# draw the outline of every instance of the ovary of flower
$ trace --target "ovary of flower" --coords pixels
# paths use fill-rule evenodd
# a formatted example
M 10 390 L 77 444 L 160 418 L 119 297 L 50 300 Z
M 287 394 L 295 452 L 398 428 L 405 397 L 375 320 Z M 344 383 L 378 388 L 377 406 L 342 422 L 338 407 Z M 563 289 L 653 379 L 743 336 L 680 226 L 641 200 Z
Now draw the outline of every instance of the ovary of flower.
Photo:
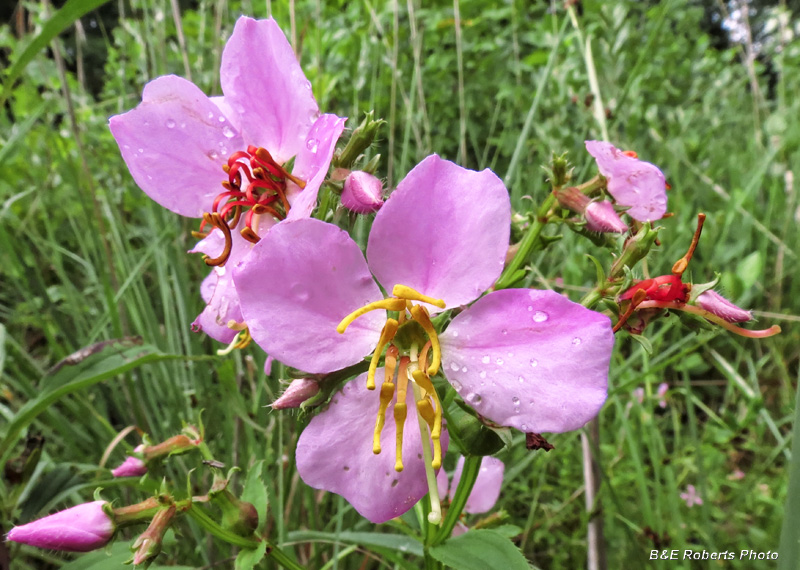
M 385 310 L 399 312 L 399 319 L 387 318 L 371 360 L 367 380 L 367 389 L 375 390 L 375 374 L 385 347 L 389 345 L 386 354 L 384 380 L 380 390 L 379 407 L 373 438 L 373 453 L 381 454 L 380 436 L 385 422 L 385 413 L 395 393 L 394 374 L 401 348 L 392 343 L 401 327 L 412 322 L 422 328 L 427 339 L 422 338 L 412 329 L 410 346 L 406 347 L 409 355 L 401 357 L 397 378 L 397 400 L 393 409 L 396 426 L 396 457 L 395 470 L 399 472 L 403 470 L 402 454 L 403 430 L 407 413 L 406 398 L 409 380 L 415 382 L 422 390 L 422 397 L 416 400 L 417 411 L 429 427 L 434 451 L 431 467 L 438 469 L 441 465 L 441 444 L 442 408 L 429 376 L 437 374 L 441 361 L 441 350 L 437 334 L 426 308 L 411 301 L 416 301 L 430 304 L 442 309 L 446 308 L 445 302 L 423 294 L 405 285 L 398 284 L 393 287 L 393 297 L 370 303 L 352 312 L 343 319 L 335 329 L 342 335 L 357 318 L 375 310 Z M 427 357 L 430 348 L 432 360 L 428 366 Z

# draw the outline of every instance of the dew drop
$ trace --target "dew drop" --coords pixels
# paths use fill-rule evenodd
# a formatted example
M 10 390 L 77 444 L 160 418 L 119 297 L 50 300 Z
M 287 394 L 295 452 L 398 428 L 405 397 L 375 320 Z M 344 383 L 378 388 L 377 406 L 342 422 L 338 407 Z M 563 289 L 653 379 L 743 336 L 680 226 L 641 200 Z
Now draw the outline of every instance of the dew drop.
M 460 392 L 462 390 L 462 386 L 458 381 L 454 381 L 450 383 L 456 391 L 456 392 Z
M 306 80 L 304 84 L 305 88 L 309 90 L 313 89 L 312 88 L 312 85 L 310 81 L 308 80 Z
M 529 312 L 532 311 L 533 311 L 533 306 L 528 306 L 527 309 Z
M 175 120 L 171 119 L 168 119 L 165 124 L 167 128 L 171 129 L 175 127 L 176 124 Z
M 507 335 L 508 333 L 507 329 L 502 329 L 502 331 L 501 331 L 503 335 Z
M 576 337 L 572 339 L 572 344 L 578 346 L 576 345 L 580 345 L 582 341 L 582 339 L 578 337 Z
M 463 367 L 462 367 L 461 371 L 462 373 L 466 373 L 468 370 L 469 369 L 465 366 Z
M 226 118 L 222 115 L 221 114 L 218 118 L 218 120 L 221 124 L 222 123 L 226 121 Z
M 490 357 L 487 355 L 482 358 L 482 363 L 487 364 L 490 362 Z
M 514 405 L 515 406 L 519 406 L 520 404 L 520 399 L 516 396 L 512 398 L 512 402 Z
M 487 373 L 486 373 L 485 369 L 484 371 L 481 371 L 479 375 L 481 379 L 482 378 L 486 378 Z
M 208 113 L 208 118 L 211 119 L 213 119 L 214 115 L 213 111 Z
M 142 148 L 138 148 L 138 152 L 141 154 L 142 153 L 144 153 L 144 149 Z
M 524 379 L 525 380 L 523 376 L 519 376 L 518 379 L 518 380 L 520 383 L 524 383 Z
M 498 358 L 497 357 L 496 362 L 498 365 L 502 365 L 504 364 L 504 360 L 502 358 Z
M 523 432 L 527 432 L 528 426 L 527 428 L 527 424 L 521 424 L 521 428 Z
M 319 142 L 317 139 L 313 138 L 309 138 L 306 142 L 306 148 L 312 153 L 316 153 L 318 148 Z
M 458 371 L 459 369 L 459 365 L 454 362 L 450 364 L 452 365 L 450 366 L 453 371 Z
M 454 338 L 458 337 L 458 333 L 459 334 L 457 331 L 453 331 L 452 335 Z
M 213 150 L 212 150 L 207 153 L 207 155 L 208 157 L 213 160 L 216 160 L 219 156 L 217 152 Z
M 231 138 L 235 136 L 235 132 L 234 131 L 230 126 L 227 125 L 223 127 L 222 131 L 223 135 L 227 138 Z
M 291 286 L 291 292 L 294 297 L 297 301 L 302 302 L 307 301 L 309 297 L 308 291 L 303 288 L 303 286 L 298 283 Z
M 538 366 L 538 361 L 535 359 L 531 359 L 530 361 L 530 365 L 533 369 L 534 368 Z
M 482 396 L 480 394 L 476 393 L 470 393 L 465 398 L 468 403 L 475 405 L 480 404 L 482 400 Z
M 534 322 L 542 322 L 546 321 L 548 318 L 548 314 L 542 311 L 536 311 L 533 316 L 532 318 Z

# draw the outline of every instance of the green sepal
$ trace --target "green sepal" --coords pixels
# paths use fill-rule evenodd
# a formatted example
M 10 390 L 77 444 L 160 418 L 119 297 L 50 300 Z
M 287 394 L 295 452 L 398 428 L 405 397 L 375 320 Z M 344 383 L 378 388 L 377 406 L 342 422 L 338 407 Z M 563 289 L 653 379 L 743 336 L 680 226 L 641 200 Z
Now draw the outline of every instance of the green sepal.
M 599 260 L 595 257 L 587 253 L 586 256 L 595 266 L 596 272 L 596 281 L 598 285 L 603 285 L 606 281 L 606 277 L 605 272 Z
M 494 431 L 482 423 L 474 414 L 471 408 L 459 400 L 455 400 L 446 410 L 448 433 L 457 443 L 464 454 L 479 456 L 493 455 L 504 447 L 503 439 Z
M 715 279 L 711 282 L 700 284 L 692 284 L 691 287 L 689 301 L 690 304 L 694 304 L 698 296 L 706 291 L 714 289 L 718 284 L 721 278 L 721 274 L 715 271 Z

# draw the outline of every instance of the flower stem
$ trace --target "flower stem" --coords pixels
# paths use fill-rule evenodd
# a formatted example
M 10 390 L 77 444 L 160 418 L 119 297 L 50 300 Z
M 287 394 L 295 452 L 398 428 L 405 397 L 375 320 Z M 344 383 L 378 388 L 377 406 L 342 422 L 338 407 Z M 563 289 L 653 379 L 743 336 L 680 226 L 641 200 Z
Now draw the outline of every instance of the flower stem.
M 430 446 L 426 443 L 431 439 L 423 437 L 422 447 L 423 457 L 430 499 L 430 511 L 427 516 L 428 523 L 432 525 L 440 525 L 442 517 L 440 498 L 438 494 L 438 487 L 436 479 L 436 474 L 432 466 L 432 456 Z M 428 434 L 428 427 L 419 413 L 417 413 L 417 418 L 421 434 Z M 420 401 L 422 397 L 419 386 L 414 382 L 411 382 L 414 393 L 415 401 Z
M 555 194 L 551 192 L 539 208 L 535 219 L 520 242 L 519 247 L 514 257 L 504 270 L 494 287 L 495 290 L 507 288 L 519 279 L 517 274 L 523 264 L 539 240 L 542 231 L 544 227 L 549 221 L 550 211 L 556 202 Z
M 479 472 L 482 459 L 482 456 L 466 455 L 463 467 L 460 481 L 443 523 L 438 532 L 431 546 L 437 545 L 443 542 L 450 537 L 454 528 L 471 492 Z

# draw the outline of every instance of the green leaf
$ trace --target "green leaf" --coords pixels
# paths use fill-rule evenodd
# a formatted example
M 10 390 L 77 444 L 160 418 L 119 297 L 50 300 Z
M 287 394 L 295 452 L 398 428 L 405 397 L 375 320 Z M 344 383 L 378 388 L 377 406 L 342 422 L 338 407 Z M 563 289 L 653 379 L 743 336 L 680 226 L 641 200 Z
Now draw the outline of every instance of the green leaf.
M 256 509 L 259 515 L 259 520 L 258 531 L 261 532 L 266 524 L 268 504 L 268 496 L 266 487 L 261 476 L 265 460 L 258 460 L 250 469 L 247 474 L 241 498 L 241 500 L 251 503 Z
M 118 570 L 123 567 L 124 563 L 131 558 L 130 543 L 123 541 L 118 541 L 104 549 L 92 552 L 79 557 L 75 560 L 61 567 L 61 570 Z
M 500 533 L 492 530 L 473 530 L 462 535 L 448 540 L 443 544 L 430 549 L 430 555 L 447 566 L 461 570 L 484 570 L 488 568 L 501 568 L 505 570 L 529 570 L 530 566 L 514 543 Z
M 267 543 L 266 541 L 262 541 L 255 549 L 245 549 L 241 550 L 236 559 L 235 564 L 235 570 L 252 570 L 264 557 L 266 553 Z
M 756 251 L 746 257 L 738 264 L 736 273 L 741 280 L 745 291 L 749 290 L 763 275 L 763 259 L 760 252 Z
M 53 15 L 43 27 L 41 32 L 33 39 L 17 57 L 7 72 L 0 98 L 0 105 L 5 101 L 15 81 L 34 57 L 62 32 L 82 16 L 104 4 L 110 0 L 70 0 Z
M 179 355 L 171 355 L 160 353 L 155 347 L 140 345 L 129 339 L 120 339 L 95 344 L 80 350 L 60 362 L 43 378 L 41 391 L 37 397 L 27 402 L 16 414 L 5 430 L 4 438 L 0 443 L 0 465 L 4 465 L 8 459 L 7 455 L 17 441 L 21 432 L 40 414 L 51 405 L 65 396 L 148 363 L 166 360 L 187 358 Z

